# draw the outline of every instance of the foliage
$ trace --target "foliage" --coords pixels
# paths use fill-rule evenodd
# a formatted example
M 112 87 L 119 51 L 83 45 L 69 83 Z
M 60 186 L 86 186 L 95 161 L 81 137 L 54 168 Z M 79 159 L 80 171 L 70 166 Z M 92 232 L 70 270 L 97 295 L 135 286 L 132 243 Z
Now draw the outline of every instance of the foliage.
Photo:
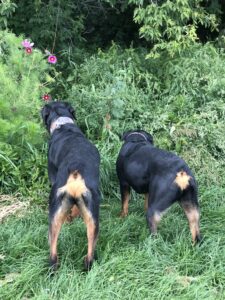
M 68 83 L 72 88 L 67 88 L 69 99 L 76 108 L 78 123 L 87 134 L 98 146 L 102 155 L 102 182 L 104 194 L 108 195 L 115 184 L 115 161 L 120 146 L 119 137 L 124 130 L 134 128 L 142 128 L 152 133 L 158 146 L 176 152 L 185 157 L 188 162 L 197 172 L 201 170 L 203 163 L 208 172 L 200 175 L 203 184 L 208 184 L 212 181 L 218 180 L 222 184 L 220 173 L 224 164 L 225 145 L 223 140 L 225 107 L 224 102 L 224 70 L 225 64 L 224 53 L 207 43 L 204 47 L 197 45 L 188 50 L 183 51 L 181 57 L 177 56 L 172 59 L 145 60 L 146 51 L 133 49 L 125 50 L 113 45 L 108 52 L 99 51 L 98 55 L 93 55 L 71 73 Z M 211 169 L 212 168 L 218 172 L 216 178 Z M 108 177 L 112 178 L 108 184 Z
M 0 29 L 7 28 L 8 22 L 9 17 L 14 13 L 16 8 L 16 4 L 10 0 L 2 0 L 0 4 Z
M 53 79 L 48 74 L 49 67 L 43 54 L 35 48 L 31 54 L 27 54 L 21 46 L 22 37 L 17 37 L 13 34 L 5 31 L 0 31 L 0 75 L 1 79 L 0 86 L 0 124 L 1 128 L 0 135 L 1 153 L 0 151 L 1 181 L 1 189 L 7 192 L 26 190 L 35 185 L 35 182 L 42 182 L 44 179 L 45 169 L 41 167 L 43 163 L 43 158 L 40 153 L 43 146 L 39 116 L 42 98 L 42 94 L 49 90 L 45 85 L 51 83 Z M 33 169 L 34 162 L 38 165 Z
M 171 59 L 145 60 L 146 50 L 122 49 L 114 44 L 107 52 L 99 50 L 98 54 L 89 57 L 71 73 L 64 85 L 64 99 L 69 99 L 76 109 L 78 124 L 87 135 L 98 147 L 101 153 L 102 159 L 101 177 L 104 195 L 109 195 L 112 188 L 117 185 L 115 173 L 115 161 L 120 145 L 120 135 L 124 130 L 134 128 L 142 128 L 153 133 L 157 145 L 172 151 L 175 151 L 186 158 L 188 162 L 196 171 L 200 170 L 205 158 L 208 162 L 204 166 L 210 174 L 200 175 L 203 184 L 209 184 L 211 180 L 222 180 L 220 166 L 224 165 L 225 146 L 223 137 L 224 127 L 223 119 L 225 114 L 224 101 L 224 75 L 223 71 L 225 66 L 224 53 L 210 45 L 200 46 L 194 46 L 190 49 L 182 52 L 182 56 L 177 56 Z M 44 186 L 45 176 L 40 178 L 41 174 L 46 173 L 45 159 L 46 153 L 42 153 L 43 140 L 39 124 L 35 118 L 35 125 L 28 120 L 21 127 L 16 124 L 24 118 L 26 109 L 30 112 L 32 107 L 36 117 L 40 104 L 40 94 L 34 103 L 20 96 L 22 92 L 11 83 L 10 90 L 12 94 L 11 99 L 19 99 L 19 104 L 23 100 L 24 106 L 18 107 L 19 115 L 14 121 L 4 126 L 1 135 L 7 142 L 8 155 L 4 156 L 4 166 L 5 170 L 2 175 L 8 189 L 20 187 L 23 191 L 25 185 L 19 182 L 26 175 L 29 162 L 37 159 L 37 171 L 31 175 L 43 183 L 42 189 L 47 190 Z M 13 170 L 13 165 L 22 154 L 24 149 L 14 151 L 9 136 L 15 145 L 30 145 L 31 155 L 35 157 L 28 161 L 24 170 L 24 160 L 20 171 L 22 176 L 18 177 L 16 171 L 12 179 L 6 175 L 9 167 Z M 12 115 L 12 108 L 15 103 L 2 101 L 3 110 L 9 120 Z M 31 87 L 30 83 L 24 86 L 21 81 L 21 90 L 23 86 L 23 94 L 27 95 L 26 87 Z M 211 168 L 215 168 L 217 176 L 211 172 Z M 31 88 L 30 97 L 36 90 Z M 28 135 L 22 139 L 20 133 Z M 9 94 L 9 90 L 4 88 L 3 90 Z M 9 158 L 13 163 L 6 162 Z M 12 78 L 17 74 L 13 72 Z M 20 55 L 24 55 L 19 49 Z M 32 183 L 26 187 L 32 187 Z M 37 107 L 33 104 L 38 102 Z M 33 84 L 36 79 L 32 79 Z M 32 133 L 30 128 L 34 128 Z M 36 93 L 40 92 L 37 88 Z
M 153 57 L 158 56 L 160 51 L 166 51 L 172 56 L 177 52 L 179 52 L 188 47 L 198 40 L 197 30 L 200 25 L 210 29 L 211 31 L 216 30 L 218 23 L 215 14 L 207 12 L 206 8 L 202 5 L 204 1 L 200 0 L 183 0 L 169 1 L 171 0 L 153 1 L 148 4 L 142 0 L 130 0 L 129 2 L 137 5 L 134 14 L 134 19 L 138 24 L 142 24 L 140 31 L 140 36 L 152 42 L 153 46 L 152 50 L 148 56 L 149 57 Z
M 27 36 L 30 36 L 38 47 L 42 49 L 47 49 L 53 53 L 54 53 L 55 48 L 62 50 L 69 46 L 69 44 L 73 43 L 77 44 L 81 39 L 81 33 L 83 26 L 82 14 L 79 14 L 79 6 L 78 8 L 79 1 L 58 1 L 39 1 L 29 2 L 22 0 L 18 1 L 14 1 L 17 6 L 16 10 L 12 17 L 8 19 L 8 25 L 16 34 L 26 33 Z

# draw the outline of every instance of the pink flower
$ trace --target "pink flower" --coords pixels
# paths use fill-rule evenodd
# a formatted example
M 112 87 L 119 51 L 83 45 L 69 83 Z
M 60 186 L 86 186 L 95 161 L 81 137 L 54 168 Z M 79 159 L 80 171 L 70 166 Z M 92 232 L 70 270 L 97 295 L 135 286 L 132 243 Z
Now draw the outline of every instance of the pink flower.
M 42 97 L 43 100 L 46 101 L 50 101 L 51 100 L 51 96 L 47 94 L 44 94 Z
M 52 64 L 55 64 L 57 61 L 57 57 L 54 55 L 49 55 L 48 58 L 48 62 Z
M 32 52 L 32 47 L 26 47 L 25 50 L 27 54 L 31 54 Z
M 23 41 L 22 42 L 22 46 L 25 48 L 32 48 L 34 44 L 35 43 L 32 43 L 26 39 Z

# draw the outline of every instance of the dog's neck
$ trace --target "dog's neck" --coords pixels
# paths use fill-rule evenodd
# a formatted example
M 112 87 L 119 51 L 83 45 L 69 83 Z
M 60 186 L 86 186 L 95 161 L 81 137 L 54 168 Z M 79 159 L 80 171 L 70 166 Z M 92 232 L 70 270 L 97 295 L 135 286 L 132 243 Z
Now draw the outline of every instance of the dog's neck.
M 69 124 L 69 123 L 74 124 L 74 122 L 72 118 L 68 117 L 60 117 L 56 119 L 51 123 L 50 130 L 50 132 L 52 135 L 55 129 L 59 129 L 62 125 Z
M 144 134 L 143 134 L 139 132 L 133 132 L 129 134 L 128 134 L 127 138 L 132 135 L 138 135 L 144 138 L 145 141 L 147 141 L 147 139 Z

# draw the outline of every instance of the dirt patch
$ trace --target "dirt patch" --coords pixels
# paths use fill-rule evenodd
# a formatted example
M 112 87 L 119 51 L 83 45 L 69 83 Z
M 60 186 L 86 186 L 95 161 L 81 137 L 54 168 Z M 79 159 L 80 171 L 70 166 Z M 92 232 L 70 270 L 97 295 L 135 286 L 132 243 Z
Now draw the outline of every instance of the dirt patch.
M 26 211 L 30 204 L 30 202 L 29 200 L 23 201 L 21 201 L 21 196 L 19 195 L 11 196 L 13 195 L 0 195 L 0 223 L 8 217 L 16 214 L 21 216 Z

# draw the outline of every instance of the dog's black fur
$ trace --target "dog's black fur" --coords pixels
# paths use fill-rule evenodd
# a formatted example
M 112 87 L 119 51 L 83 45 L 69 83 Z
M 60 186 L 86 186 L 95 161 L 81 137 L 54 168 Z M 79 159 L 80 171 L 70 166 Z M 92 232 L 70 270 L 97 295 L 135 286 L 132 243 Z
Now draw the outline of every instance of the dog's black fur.
M 197 194 L 197 185 L 193 175 L 189 168 L 183 159 L 174 154 L 155 147 L 153 144 L 153 139 L 150 134 L 143 130 L 131 130 L 123 133 L 122 140 L 124 141 L 117 160 L 116 167 L 120 185 L 122 208 L 121 216 L 126 216 L 128 213 L 128 205 L 131 186 L 137 193 L 146 194 L 147 222 L 151 233 L 156 233 L 158 223 L 163 212 L 168 208 L 176 201 L 182 206 L 188 219 L 193 241 L 200 241 L 199 220 L 199 208 Z
M 57 241 L 61 226 L 67 218 L 76 216 L 80 213 L 87 227 L 88 247 L 88 253 L 85 259 L 85 265 L 86 269 L 90 269 L 93 261 L 95 247 L 97 239 L 99 226 L 99 204 L 100 200 L 99 181 L 99 171 L 100 157 L 97 149 L 84 135 L 75 122 L 75 111 L 70 104 L 58 101 L 47 104 L 44 106 L 41 112 L 43 120 L 49 132 L 57 119 L 60 117 L 68 117 L 74 121 L 74 123 L 70 123 L 64 124 L 53 130 L 50 137 L 48 155 L 48 173 L 52 188 L 49 199 L 49 232 L 50 254 L 50 265 L 56 268 L 58 260 L 57 257 Z

